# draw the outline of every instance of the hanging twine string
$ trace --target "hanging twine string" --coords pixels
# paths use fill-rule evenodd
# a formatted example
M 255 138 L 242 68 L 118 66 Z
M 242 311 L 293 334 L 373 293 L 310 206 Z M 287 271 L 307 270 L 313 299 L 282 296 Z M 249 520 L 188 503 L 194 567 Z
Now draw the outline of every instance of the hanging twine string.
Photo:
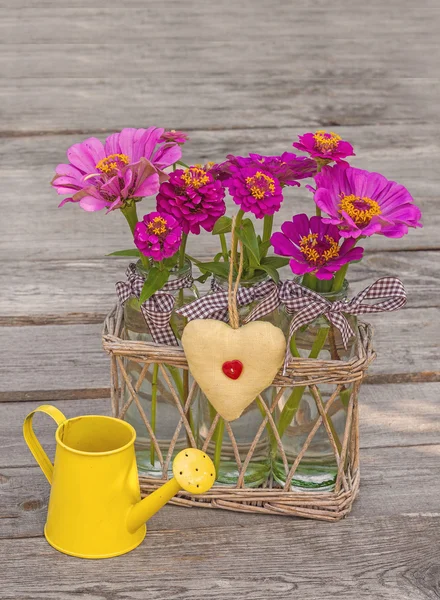
M 232 328 L 237 329 L 239 328 L 239 314 L 237 304 L 237 295 L 242 274 L 243 268 L 243 244 L 239 239 L 240 251 L 239 267 L 235 283 L 233 286 L 234 265 L 236 261 L 236 257 L 237 249 L 235 227 L 236 221 L 236 216 L 234 216 L 232 220 L 231 233 L 231 251 L 228 284 L 228 301 L 229 323 Z

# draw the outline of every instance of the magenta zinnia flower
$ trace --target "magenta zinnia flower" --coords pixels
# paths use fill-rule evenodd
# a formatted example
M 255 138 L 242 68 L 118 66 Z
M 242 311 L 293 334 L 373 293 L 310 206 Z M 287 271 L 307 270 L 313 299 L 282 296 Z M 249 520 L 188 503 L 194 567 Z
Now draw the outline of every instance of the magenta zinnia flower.
M 317 186 L 314 195 L 314 199 L 318 207 L 331 217 L 324 220 L 339 226 L 341 236 L 356 238 L 360 236 L 369 236 L 378 233 L 388 237 L 397 238 L 401 237 L 408 232 L 408 227 L 422 227 L 420 220 L 422 211 L 415 205 L 412 197 L 406 188 L 396 182 L 390 181 L 380 174 L 370 172 L 356 168 L 336 165 L 332 167 L 326 166 L 315 178 Z
M 221 174 L 221 180 L 231 176 L 231 167 L 233 166 L 241 168 L 246 167 L 256 167 L 263 170 L 277 179 L 281 186 L 300 186 L 299 180 L 313 176 L 316 172 L 316 162 L 310 158 L 298 156 L 292 153 L 285 152 L 279 156 L 265 156 L 253 153 L 249 153 L 249 157 L 243 157 L 231 155 L 227 156 L 227 161 L 217 166 Z
M 173 256 L 178 250 L 181 243 L 182 233 L 182 229 L 174 217 L 165 213 L 153 212 L 143 216 L 143 220 L 137 223 L 134 230 L 134 240 L 135 244 L 142 254 L 152 258 L 156 261 L 160 261 L 166 258 Z
M 292 221 L 285 221 L 281 227 L 282 232 L 277 232 L 272 235 L 271 242 L 276 254 L 292 257 L 290 264 L 292 272 L 297 275 L 302 275 L 306 273 L 312 273 L 319 279 L 329 280 L 343 265 L 349 262 L 361 260 L 363 253 L 363 248 L 354 246 L 356 242 L 352 239 L 347 239 L 340 245 L 341 236 L 335 225 L 325 223 L 321 217 L 314 216 L 309 219 L 306 214 L 300 214 L 293 217 Z
M 224 198 L 225 193 L 220 181 L 216 180 L 214 172 L 207 166 L 203 167 L 196 165 L 183 170 L 179 169 L 170 174 L 169 180 L 161 184 L 157 198 L 157 209 L 165 212 L 174 216 L 182 227 L 185 234 L 191 233 L 199 235 L 201 227 L 210 233 L 217 219 L 225 213 L 226 209 Z
M 164 132 L 159 140 L 165 142 L 174 142 L 178 144 L 183 144 L 190 140 L 187 134 L 181 131 L 177 131 L 173 129 L 169 131 Z
M 308 153 L 313 158 L 320 159 L 328 162 L 332 161 L 341 162 L 345 157 L 354 155 L 353 146 L 348 142 L 343 140 L 340 136 L 333 132 L 327 132 L 323 130 L 318 130 L 314 133 L 308 133 L 298 136 L 300 141 L 292 144 L 295 148 Z
M 251 212 L 259 219 L 267 215 L 272 215 L 279 210 L 283 199 L 281 186 L 277 178 L 262 168 L 254 166 L 246 167 L 239 167 L 232 165 L 230 168 L 230 178 L 223 181 L 234 201 L 245 212 Z
M 127 200 L 157 194 L 160 182 L 166 180 L 167 176 L 162 170 L 181 158 L 181 148 L 175 143 L 161 143 L 160 139 L 164 130 L 159 128 L 151 127 L 147 129 L 139 129 L 127 128 L 108 137 L 104 144 L 96 138 L 91 138 L 70 147 L 67 153 L 69 164 L 58 164 L 52 184 L 59 194 L 74 194 L 61 202 L 60 207 L 67 202 L 78 202 L 85 211 L 94 211 L 106 208 L 110 211 L 125 206 Z

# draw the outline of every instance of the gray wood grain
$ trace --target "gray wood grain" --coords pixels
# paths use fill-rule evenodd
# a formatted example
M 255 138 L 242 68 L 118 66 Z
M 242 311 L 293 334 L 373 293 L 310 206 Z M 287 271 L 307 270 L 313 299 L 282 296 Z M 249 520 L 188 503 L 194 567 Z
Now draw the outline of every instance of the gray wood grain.
M 431 516 L 440 517 L 438 499 L 440 492 L 440 444 L 415 447 L 394 447 L 361 449 L 362 489 L 349 517 L 354 529 L 367 517 L 372 516 L 378 520 L 405 515 L 408 519 L 418 516 Z M 41 536 L 46 518 L 50 487 L 38 466 L 11 468 L 0 467 L 0 539 Z M 151 531 L 169 531 L 180 532 L 192 529 L 202 532 L 208 528 L 229 528 L 233 526 L 257 530 L 267 524 L 266 515 L 245 515 L 202 508 L 190 509 L 168 506 L 153 517 L 148 526 Z M 286 517 L 270 517 L 268 526 L 286 522 Z M 420 489 L 424 490 L 422 499 L 418 493 Z M 286 524 L 286 530 L 296 526 Z
M 311 600 L 354 599 L 373 600 L 434 600 L 438 595 L 438 563 L 439 519 L 435 516 L 404 516 L 380 518 L 348 519 L 333 526 L 277 517 L 260 523 L 252 516 L 242 516 L 239 526 L 235 521 L 230 526 L 196 528 L 149 532 L 143 544 L 131 554 L 106 561 L 81 561 L 56 553 L 42 538 L 5 540 L 1 542 L 4 572 L 0 594 L 1 600 L 33 600 L 37 598 L 64 600 L 81 597 L 90 600 L 120 600 L 128 598 L 155 600 L 191 600 L 195 598 L 265 600 L 270 597 L 288 598 L 305 597 Z M 185 521 L 191 511 L 182 512 L 180 520 Z M 223 514 L 225 524 L 231 518 Z
M 360 424 L 361 430 L 360 443 L 362 449 L 409 446 L 419 446 L 422 453 L 426 446 L 440 444 L 440 421 L 437 417 L 440 406 L 440 383 L 414 384 L 362 385 L 360 399 Z M 86 414 L 110 414 L 110 398 L 78 398 L 67 400 L 57 400 L 43 396 L 38 400 L 4 403 L 0 403 L 0 468 L 34 466 L 35 462 L 23 440 L 22 433 L 22 424 L 27 414 L 37 406 L 44 403 L 55 404 L 68 418 Z M 34 429 L 49 455 L 53 457 L 55 444 L 54 437 L 55 426 L 52 420 L 44 415 L 37 414 L 34 419 Z
M 276 127 L 296 122 L 363 124 L 382 122 L 431 122 L 438 114 L 436 99 L 438 92 L 438 47 L 434 42 L 436 29 L 431 1 L 415 6 L 407 0 L 403 3 L 374 1 L 368 8 L 359 1 L 348 4 L 341 0 L 329 9 L 326 3 L 297 2 L 294 6 L 281 0 L 273 2 L 212 3 L 203 12 L 190 2 L 184 9 L 176 0 L 169 3 L 166 13 L 153 3 L 132 5 L 129 9 L 116 3 L 97 9 L 64 3 L 37 9 L 21 2 L 3 15 L 0 35 L 8 46 L 2 67 L 7 78 L 2 89 L 4 124 L 9 130 L 35 131 L 70 127 L 107 128 L 110 121 L 116 127 L 129 123 L 140 123 L 145 117 L 147 107 L 150 118 L 192 126 L 236 127 L 251 121 Z M 131 92 L 124 94 L 121 108 L 120 84 L 115 81 L 124 81 Z M 130 32 L 124 38 L 125 51 L 118 52 L 121 31 Z M 405 30 L 405 44 L 400 33 Z M 61 43 L 65 52 L 57 51 Z M 32 106 L 26 99 L 32 95 Z
M 102 349 L 100 339 L 101 325 L 75 324 L 77 325 L 55 325 L 12 327 L 0 327 L 0 337 L 4 341 L 0 348 L 0 392 L 43 390 L 100 388 L 109 387 L 109 359 Z M 423 371 L 438 371 L 438 333 L 437 328 L 438 308 L 418 309 L 408 308 L 392 314 L 378 314 L 370 319 L 376 331 L 375 345 L 379 358 L 368 371 L 373 374 L 384 374 L 415 373 Z
M 438 378 L 438 259 L 440 218 L 438 214 L 440 114 L 440 48 L 437 42 L 440 19 L 438 0 L 376 0 L 290 1 L 282 0 L 156 3 L 151 0 L 113 0 L 92 4 L 87 0 L 0 0 L 1 200 L 4 208 L 0 222 L 0 421 L 0 600 L 141 599 L 194 600 L 200 598 L 266 600 L 270 597 L 322 600 L 433 600 L 440 596 L 438 547 L 440 543 L 438 383 L 418 383 Z M 364 244 L 371 252 L 350 276 L 356 290 L 379 275 L 399 274 L 409 288 L 409 307 L 398 313 L 373 317 L 379 357 L 371 371 L 373 382 L 407 381 L 406 385 L 363 385 L 361 403 L 362 491 L 349 519 L 334 525 L 291 519 L 168 507 L 151 520 L 147 541 L 132 554 L 109 561 L 79 561 L 54 552 L 41 537 L 49 487 L 21 439 L 21 423 L 28 410 L 45 401 L 55 402 L 69 415 L 107 411 L 108 361 L 100 346 L 100 318 L 113 301 L 113 285 L 125 261 L 106 261 L 104 254 L 132 244 L 121 215 L 86 214 L 77 207 L 56 208 L 58 199 L 49 186 L 55 164 L 64 161 L 66 147 L 90 135 L 104 135 L 125 126 L 153 125 L 189 129 L 191 140 L 184 152 L 188 162 L 220 161 L 227 153 L 277 153 L 288 149 L 296 134 L 322 126 L 337 131 L 356 146 L 355 166 L 379 171 L 407 186 L 423 210 L 425 227 L 397 241 L 376 236 Z M 289 192 L 275 225 L 297 212 L 313 210 L 307 191 Z M 214 252 L 216 240 L 208 235 L 192 240 L 191 252 L 207 257 Z M 43 418 L 37 421 L 38 432 L 53 453 L 53 427 Z M 154 208 L 152 199 L 144 203 L 142 213 Z
M 105 315 L 116 302 L 115 282 L 125 279 L 125 270 L 131 259 L 110 257 L 101 259 L 77 260 L 33 260 L 31 270 L 28 261 L 4 262 L 0 274 L 0 288 L 9 290 L 8 295 L 0 296 L 0 325 L 64 324 L 75 323 L 98 323 L 103 321 Z M 349 277 L 352 294 L 359 292 L 379 277 L 398 274 L 407 289 L 409 307 L 420 308 L 439 306 L 438 280 L 439 274 L 438 253 L 434 251 L 413 251 L 409 252 L 366 252 L 363 262 L 353 264 L 350 268 Z M 199 257 L 208 261 L 211 257 L 203 246 L 197 251 Z M 288 267 L 281 271 L 285 278 L 293 277 Z M 198 286 L 200 290 L 207 290 L 210 282 Z

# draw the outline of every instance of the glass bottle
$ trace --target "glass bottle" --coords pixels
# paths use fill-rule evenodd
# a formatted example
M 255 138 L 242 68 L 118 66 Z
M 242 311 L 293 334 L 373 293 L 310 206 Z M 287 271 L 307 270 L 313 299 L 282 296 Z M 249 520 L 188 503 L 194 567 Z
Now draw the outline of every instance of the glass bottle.
M 207 447 L 207 452 L 215 461 L 217 473 L 217 484 L 236 486 L 240 472 L 236 461 L 232 442 L 221 416 L 215 431 Z M 229 423 L 236 441 L 239 455 L 242 463 L 244 462 L 266 413 L 258 398 L 257 399 L 249 405 L 238 419 Z M 246 487 L 257 487 L 266 481 L 270 474 L 270 448 L 268 426 L 264 430 L 255 448 L 244 476 L 244 483 Z M 200 388 L 198 394 L 197 430 L 198 434 L 198 446 L 202 448 L 208 435 L 213 420 L 217 414 Z M 280 306 L 260 319 L 266 321 L 281 328 L 287 336 L 289 320 L 285 312 Z M 239 308 L 240 322 L 244 320 L 261 300 L 260 299 Z M 268 276 L 264 275 L 250 280 L 240 282 L 240 288 L 253 286 L 261 282 L 270 280 Z M 266 405 L 270 406 L 275 389 L 269 386 L 261 395 Z M 228 283 L 226 279 L 214 276 L 215 283 L 218 288 L 224 291 L 228 291 Z
M 307 437 L 320 416 L 315 399 L 308 387 L 293 386 L 284 388 L 276 409 L 276 419 L 285 454 L 290 468 L 303 447 Z M 329 491 L 334 488 L 337 472 L 336 458 L 325 426 L 322 422 L 298 466 L 291 482 L 291 489 Z M 300 328 L 293 336 L 298 356 L 305 358 L 311 357 L 322 360 L 349 360 L 354 357 L 356 337 L 351 337 L 345 350 L 340 331 L 323 316 Z M 342 443 L 346 422 L 347 409 L 353 385 L 343 387 L 329 410 L 328 422 L 334 436 L 337 446 Z M 278 448 L 274 445 L 272 449 L 274 479 L 283 486 L 286 481 L 286 472 Z M 316 384 L 324 408 L 336 388 L 336 384 Z M 323 297 L 332 302 L 346 298 L 348 294 L 349 283 L 345 280 L 340 293 L 319 293 Z M 352 329 L 356 331 L 356 316 L 346 315 Z
M 138 391 L 138 395 L 141 406 L 151 425 L 164 459 L 167 455 L 170 444 L 180 419 L 180 415 L 174 399 L 158 364 L 150 364 Z M 132 401 L 124 417 L 135 429 L 137 434 L 135 448 L 139 473 L 144 476 L 162 478 L 162 466 L 144 421 L 135 402 Z M 124 304 L 124 339 L 147 342 L 154 341 L 139 306 L 137 298 L 132 297 Z M 183 404 L 187 396 L 189 384 L 189 371 L 169 365 L 163 365 Z M 198 298 L 197 287 L 193 286 L 167 292 L 174 296 L 176 309 Z M 132 386 L 136 390 L 144 364 L 128 358 L 125 361 L 125 367 Z M 171 273 L 169 282 L 191 275 L 191 263 L 187 260 L 182 268 L 176 268 Z M 171 319 L 171 326 L 178 339 L 180 339 L 185 323 L 183 318 L 173 312 Z M 174 448 L 173 456 L 188 445 L 187 435 L 184 427 L 182 427 Z M 148 270 L 139 261 L 136 266 L 138 273 L 145 278 L 148 274 Z M 124 405 L 130 397 L 130 392 L 125 385 L 124 396 Z M 167 472 L 171 473 L 171 461 Z

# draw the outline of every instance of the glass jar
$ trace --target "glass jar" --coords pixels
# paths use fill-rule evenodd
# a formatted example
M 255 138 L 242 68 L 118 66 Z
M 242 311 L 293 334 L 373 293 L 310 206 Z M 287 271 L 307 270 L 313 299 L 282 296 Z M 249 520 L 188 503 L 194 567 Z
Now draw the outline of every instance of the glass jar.
M 167 455 L 170 444 L 180 419 L 180 415 L 174 399 L 158 365 L 150 364 L 138 391 L 139 402 L 148 419 L 157 439 L 163 458 Z M 162 478 L 162 466 L 136 403 L 132 401 L 124 418 L 136 429 L 135 449 L 139 473 L 144 476 Z M 124 339 L 147 342 L 154 341 L 139 306 L 138 299 L 133 296 L 124 303 Z M 189 387 L 189 371 L 169 365 L 164 365 L 170 379 L 178 393 L 183 405 L 186 401 Z M 168 291 L 175 299 L 174 310 L 199 298 L 194 284 L 191 288 Z M 128 358 L 125 361 L 125 368 L 133 388 L 137 389 L 139 378 L 144 364 Z M 176 337 L 180 339 L 185 323 L 185 319 L 173 311 L 171 318 L 171 325 Z M 169 282 L 191 275 L 191 263 L 187 260 L 184 266 L 171 271 Z M 188 446 L 186 430 L 182 427 L 175 445 L 172 458 L 181 450 Z M 139 261 L 136 266 L 137 272 L 145 278 L 148 274 L 148 270 Z M 130 397 L 130 391 L 125 386 L 124 405 Z M 169 472 L 172 473 L 170 461 Z
M 308 387 L 295 386 L 285 388 L 276 408 L 276 421 L 288 463 L 290 468 L 303 447 L 307 437 L 320 416 L 315 399 Z M 325 426 L 321 423 L 298 466 L 291 483 L 291 490 L 300 489 L 329 491 L 334 488 L 337 472 L 337 464 L 333 449 Z M 347 361 L 354 357 L 356 337 L 351 337 L 345 350 L 340 331 L 327 320 L 323 315 L 301 328 L 293 335 L 297 356 L 315 358 L 322 360 L 336 360 Z M 328 415 L 328 423 L 339 449 L 344 435 L 348 405 L 353 385 L 344 386 L 331 406 Z M 285 468 L 277 447 L 273 446 L 272 450 L 274 479 L 283 486 L 286 480 Z M 337 387 L 337 384 L 316 384 L 324 408 Z M 332 302 L 346 298 L 348 294 L 348 282 L 344 281 L 343 287 L 339 293 L 320 293 L 322 297 Z M 356 332 L 357 321 L 355 316 L 345 315 L 352 328 Z
M 235 458 L 233 446 L 223 419 L 220 417 L 215 431 L 207 447 L 207 452 L 213 459 L 216 465 L 217 476 L 216 480 L 218 484 L 236 486 L 239 475 L 239 469 Z M 236 442 L 241 462 L 245 460 L 266 413 L 258 398 L 249 405 L 238 419 L 229 423 Z M 254 450 L 244 477 L 244 483 L 246 487 L 257 487 L 268 479 L 270 472 L 270 438 L 267 427 L 263 432 Z M 202 448 L 208 435 L 213 420 L 217 414 L 200 388 L 198 394 L 197 430 L 198 436 L 198 446 Z M 289 319 L 282 307 L 278 307 L 260 320 L 267 321 L 282 329 L 287 337 Z M 244 320 L 261 300 L 260 299 L 239 308 L 240 322 Z M 261 282 L 270 280 L 268 276 L 264 275 L 250 280 L 240 282 L 240 288 L 253 286 Z M 266 404 L 270 407 L 275 389 L 271 387 L 262 392 L 261 396 Z M 216 287 L 223 291 L 228 291 L 228 280 L 214 276 L 214 280 Z M 212 291 L 208 294 L 216 293 Z

